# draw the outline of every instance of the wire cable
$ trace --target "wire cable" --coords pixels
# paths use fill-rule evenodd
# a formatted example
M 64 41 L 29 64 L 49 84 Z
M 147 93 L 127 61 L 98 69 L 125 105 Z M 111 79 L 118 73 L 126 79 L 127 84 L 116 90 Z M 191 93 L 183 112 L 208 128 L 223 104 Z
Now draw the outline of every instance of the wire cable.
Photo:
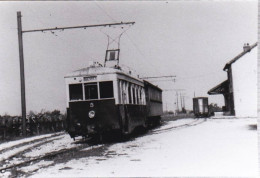
M 102 12 L 103 12 L 114 22 L 116 22 L 116 20 L 105 11 L 97 2 L 99 1 L 94 0 L 96 1 L 94 1 L 98 8 L 102 10 Z

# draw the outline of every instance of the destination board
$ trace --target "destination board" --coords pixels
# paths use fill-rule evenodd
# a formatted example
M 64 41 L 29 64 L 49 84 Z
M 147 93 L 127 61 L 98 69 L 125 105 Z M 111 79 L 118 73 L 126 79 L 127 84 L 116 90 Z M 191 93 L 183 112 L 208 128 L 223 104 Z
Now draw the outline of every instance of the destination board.
M 96 80 L 98 78 L 95 76 L 91 76 L 89 77 L 84 77 L 84 81 L 89 81 Z

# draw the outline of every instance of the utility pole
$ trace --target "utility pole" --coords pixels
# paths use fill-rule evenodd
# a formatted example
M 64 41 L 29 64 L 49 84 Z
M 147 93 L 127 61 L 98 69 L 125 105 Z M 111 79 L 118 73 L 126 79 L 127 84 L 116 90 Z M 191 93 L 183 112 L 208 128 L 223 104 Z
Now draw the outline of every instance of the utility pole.
M 183 107 L 182 97 L 182 94 L 180 92 L 180 97 L 181 107 L 181 111 Z
M 176 93 L 176 102 L 174 102 L 176 106 L 177 111 L 179 111 L 179 101 L 178 97 L 179 97 L 178 91 L 185 91 L 185 89 L 163 89 L 163 92 L 171 91 L 175 91 Z
M 179 112 L 179 108 L 178 99 L 178 91 L 176 91 L 176 94 L 177 98 L 176 96 L 177 100 L 177 112 Z
M 183 96 L 183 106 L 185 110 L 185 96 Z
M 18 11 L 17 14 L 18 33 L 19 53 L 20 65 L 20 69 L 21 89 L 21 98 L 22 118 L 22 132 L 24 137 L 26 134 L 26 107 L 25 88 L 25 84 L 24 65 L 23 44 L 23 33 L 36 32 L 41 32 L 48 31 L 52 32 L 57 30 L 61 31 L 69 29 L 74 29 L 85 28 L 83 29 L 94 27 L 100 27 L 121 25 L 132 25 L 136 23 L 134 22 L 125 22 L 115 23 L 105 24 L 87 25 L 79 26 L 63 27 L 59 27 L 43 29 L 27 30 L 23 31 L 22 28 L 22 19 L 21 21 L 22 16 L 20 11 Z
M 20 72 L 21 90 L 21 101 L 22 119 L 22 133 L 24 137 L 26 134 L 26 106 L 25 89 L 25 85 L 24 68 L 24 63 L 23 46 L 22 29 L 21 12 L 17 12 L 17 16 L 18 32 L 18 36 L 19 50 L 20 68 Z

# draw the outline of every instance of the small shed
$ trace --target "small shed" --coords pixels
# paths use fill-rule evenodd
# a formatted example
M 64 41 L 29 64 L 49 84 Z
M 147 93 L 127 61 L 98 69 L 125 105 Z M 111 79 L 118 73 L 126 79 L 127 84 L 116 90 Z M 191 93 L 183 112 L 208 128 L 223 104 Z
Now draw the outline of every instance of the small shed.
M 197 97 L 193 98 L 193 110 L 195 117 L 207 117 L 209 115 L 208 102 L 208 97 Z

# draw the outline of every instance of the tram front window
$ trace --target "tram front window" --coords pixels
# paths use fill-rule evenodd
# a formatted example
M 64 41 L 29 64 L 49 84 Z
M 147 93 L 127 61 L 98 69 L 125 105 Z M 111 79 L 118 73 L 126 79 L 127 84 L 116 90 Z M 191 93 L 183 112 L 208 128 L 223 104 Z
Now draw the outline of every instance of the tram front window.
M 86 100 L 91 99 L 98 99 L 98 96 L 97 83 L 88 83 L 84 85 L 85 89 L 85 98 Z
M 113 90 L 113 82 L 111 81 L 107 81 L 109 82 L 101 82 L 99 83 L 100 93 L 100 98 L 112 98 L 114 97 Z
M 82 100 L 83 98 L 82 84 L 72 84 L 70 85 L 69 86 L 69 92 L 70 100 Z

